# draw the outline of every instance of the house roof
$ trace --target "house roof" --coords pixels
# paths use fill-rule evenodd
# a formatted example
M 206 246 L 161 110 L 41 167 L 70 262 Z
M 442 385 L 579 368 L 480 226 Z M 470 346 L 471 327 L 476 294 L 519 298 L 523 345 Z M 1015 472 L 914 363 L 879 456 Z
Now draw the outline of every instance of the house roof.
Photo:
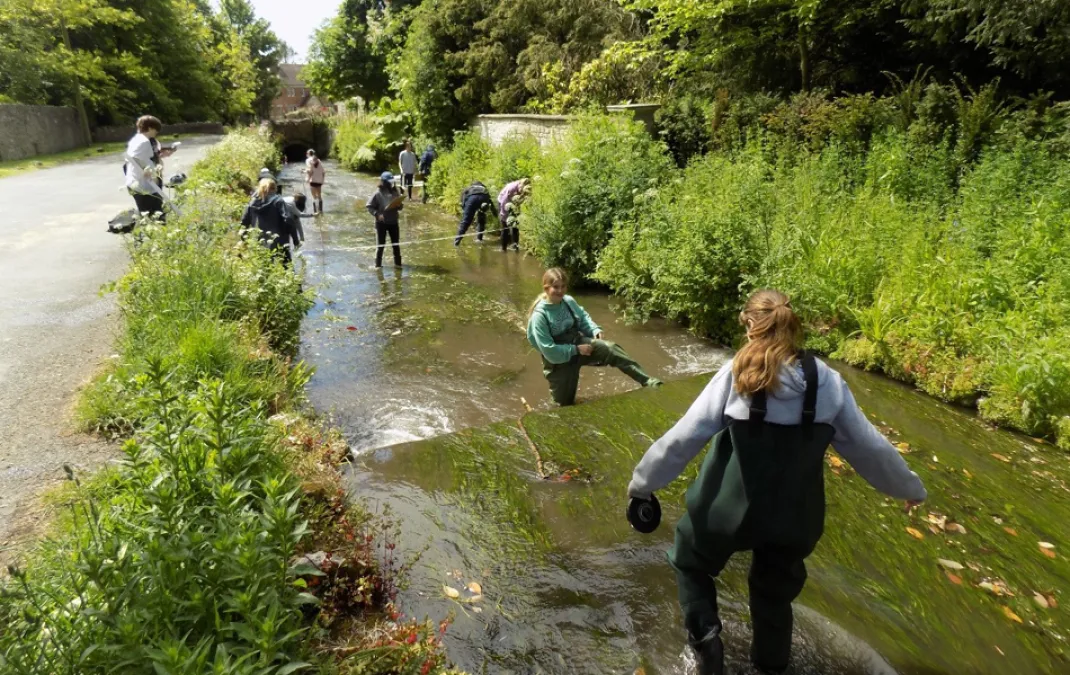
M 305 86 L 304 82 L 301 80 L 300 75 L 304 67 L 304 64 L 279 64 L 279 75 L 281 80 L 282 86 L 286 87 L 295 86 Z

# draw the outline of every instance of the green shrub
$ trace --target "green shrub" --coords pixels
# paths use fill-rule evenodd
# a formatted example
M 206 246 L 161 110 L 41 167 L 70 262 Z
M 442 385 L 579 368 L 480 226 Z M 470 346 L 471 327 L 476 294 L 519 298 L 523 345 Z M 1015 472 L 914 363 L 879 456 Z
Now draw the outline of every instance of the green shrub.
M 684 167 L 692 157 L 708 152 L 712 144 L 710 117 L 713 107 L 711 103 L 693 95 L 685 95 L 668 99 L 655 115 L 659 136 L 668 148 L 678 167 Z
M 240 197 L 250 194 L 256 183 L 260 169 L 265 167 L 276 173 L 280 165 L 281 155 L 276 145 L 258 129 L 231 129 L 220 142 L 209 148 L 191 171 L 189 179 L 183 188 L 183 192 L 212 192 L 218 195 L 234 195 Z
M 526 232 L 521 244 L 537 255 L 546 266 L 561 266 L 567 269 L 576 281 L 582 281 L 594 272 L 600 252 L 608 244 L 615 221 L 629 216 L 638 203 L 648 198 L 648 193 L 670 180 L 675 169 L 663 144 L 654 141 L 640 124 L 617 116 L 591 116 L 578 119 L 573 123 L 564 139 L 551 145 L 543 153 L 533 180 L 533 192 L 522 213 L 521 228 Z

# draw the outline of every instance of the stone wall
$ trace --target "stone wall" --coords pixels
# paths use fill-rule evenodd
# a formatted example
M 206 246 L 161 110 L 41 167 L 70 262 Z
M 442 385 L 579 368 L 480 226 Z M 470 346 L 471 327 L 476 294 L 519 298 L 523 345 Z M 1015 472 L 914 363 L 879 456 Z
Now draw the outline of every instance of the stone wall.
M 493 145 L 499 145 L 505 138 L 515 135 L 522 136 L 529 135 L 537 139 L 543 146 L 564 135 L 571 118 L 567 116 L 557 115 L 503 114 L 478 115 L 471 128 L 478 132 Z
M 217 122 L 196 122 L 192 123 L 164 124 L 160 135 L 187 134 L 204 134 L 219 135 L 225 133 L 224 125 Z M 93 141 L 99 143 L 127 141 L 135 134 L 135 126 L 133 120 L 129 125 L 100 127 L 93 131 Z
M 73 108 L 52 106 L 9 104 L 0 104 L 0 161 L 16 160 L 46 154 L 62 152 L 85 146 L 78 115 Z

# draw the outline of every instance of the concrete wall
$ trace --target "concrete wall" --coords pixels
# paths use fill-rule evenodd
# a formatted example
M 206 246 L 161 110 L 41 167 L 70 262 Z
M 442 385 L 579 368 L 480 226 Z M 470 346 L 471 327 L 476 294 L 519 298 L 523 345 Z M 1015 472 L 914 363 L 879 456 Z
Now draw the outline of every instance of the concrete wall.
M 85 145 L 77 112 L 72 108 L 64 107 L 12 104 L 0 104 L 0 161 L 7 161 L 71 150 Z
M 193 123 L 164 124 L 160 135 L 187 134 L 221 134 L 225 133 L 224 125 L 217 122 L 197 122 Z M 119 126 L 100 127 L 93 131 L 94 142 L 100 143 L 126 141 L 130 139 L 136 132 L 133 120 L 129 125 Z
M 494 146 L 498 145 L 506 138 L 512 135 L 529 135 L 537 139 L 543 146 L 563 135 L 566 131 L 571 117 L 558 115 L 494 114 L 478 116 L 472 125 L 472 129 L 477 131 Z

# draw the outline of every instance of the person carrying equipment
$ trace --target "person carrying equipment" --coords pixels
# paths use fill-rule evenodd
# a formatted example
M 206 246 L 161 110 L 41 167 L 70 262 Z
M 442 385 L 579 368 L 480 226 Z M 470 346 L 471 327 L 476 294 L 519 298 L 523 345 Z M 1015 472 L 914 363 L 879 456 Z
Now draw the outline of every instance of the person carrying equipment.
M 603 332 L 580 305 L 570 296 L 566 294 L 568 282 L 567 275 L 562 268 L 551 268 L 545 272 L 542 279 L 544 291 L 534 302 L 529 313 L 527 336 L 530 344 L 537 349 L 542 357 L 544 375 L 549 382 L 552 398 L 561 406 L 572 405 L 575 401 L 581 366 L 614 366 L 644 387 L 656 387 L 662 385 L 661 381 L 646 374 L 641 367 L 616 343 L 603 340 Z
M 635 469 L 627 491 L 630 497 L 629 518 L 639 531 L 650 531 L 654 508 L 637 508 L 654 499 L 654 492 L 670 484 L 712 439 L 696 480 L 686 490 L 686 510 L 676 527 L 675 544 L 667 556 L 677 575 L 679 598 L 690 645 L 697 655 L 699 675 L 720 675 L 725 672 L 715 580 L 734 552 L 753 551 L 749 580 L 753 636 L 750 659 L 764 673 L 782 673 L 789 665 L 793 619 L 791 604 L 806 582 L 805 561 L 824 532 L 824 456 L 829 444 L 871 485 L 887 495 L 906 500 L 908 509 L 926 499 L 926 489 L 898 452 L 867 419 L 839 374 L 811 355 L 798 350 L 804 339 L 801 324 L 786 295 L 771 289 L 753 293 L 740 316 L 748 340 L 731 361 L 722 367 L 680 421 L 650 447 Z
M 392 245 L 395 268 L 402 265 L 400 248 L 399 221 L 398 213 L 403 207 L 404 199 L 398 189 L 393 185 L 394 177 L 392 173 L 388 171 L 382 173 L 377 191 L 369 198 L 366 207 L 375 219 L 377 242 L 375 265 L 376 269 L 382 267 L 382 259 L 387 235 L 389 235 Z
M 491 203 L 490 193 L 482 182 L 475 181 L 463 191 L 460 200 L 462 216 L 454 243 L 455 247 L 459 247 L 464 235 L 474 220 L 478 221 L 476 241 L 482 244 L 486 223 L 486 214 L 490 207 Z

